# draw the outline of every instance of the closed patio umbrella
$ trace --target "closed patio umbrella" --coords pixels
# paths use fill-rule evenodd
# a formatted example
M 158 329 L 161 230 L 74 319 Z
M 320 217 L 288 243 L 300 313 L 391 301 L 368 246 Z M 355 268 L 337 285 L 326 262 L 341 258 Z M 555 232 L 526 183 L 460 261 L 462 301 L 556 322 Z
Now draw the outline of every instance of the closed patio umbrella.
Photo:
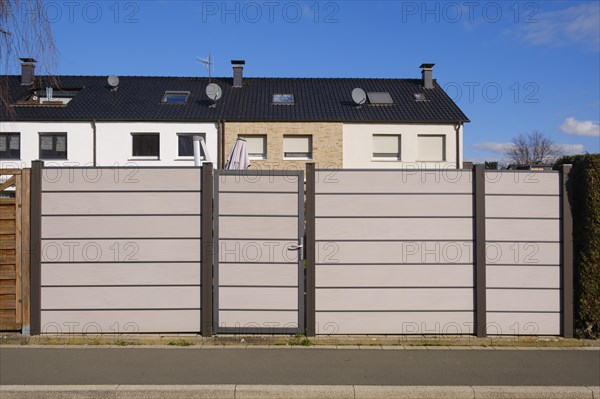
M 248 168 L 250 164 L 247 149 L 247 144 L 245 140 L 241 139 L 237 139 L 227 158 L 227 161 L 224 169 L 229 170 L 244 170 Z

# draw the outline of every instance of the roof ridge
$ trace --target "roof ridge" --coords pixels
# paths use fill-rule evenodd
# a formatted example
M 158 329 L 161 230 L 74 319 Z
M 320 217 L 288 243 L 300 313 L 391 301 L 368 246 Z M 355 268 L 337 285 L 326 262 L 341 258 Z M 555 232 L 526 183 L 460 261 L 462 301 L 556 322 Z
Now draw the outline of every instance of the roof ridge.
M 401 78 L 379 77 L 275 77 L 259 76 L 255 77 L 251 76 L 245 76 L 244 79 L 260 79 L 283 80 L 383 80 L 396 81 L 421 80 L 421 78 Z M 198 76 L 151 75 L 117 75 L 121 78 L 146 78 L 150 79 L 154 78 L 175 79 L 209 79 L 208 77 Z M 76 78 L 106 78 L 111 75 L 35 75 L 39 78 L 59 78 L 63 77 Z M 232 79 L 232 76 L 213 76 L 211 79 L 223 80 Z M 21 75 L 14 74 L 12 75 L 0 75 L 0 77 L 12 77 L 17 78 Z

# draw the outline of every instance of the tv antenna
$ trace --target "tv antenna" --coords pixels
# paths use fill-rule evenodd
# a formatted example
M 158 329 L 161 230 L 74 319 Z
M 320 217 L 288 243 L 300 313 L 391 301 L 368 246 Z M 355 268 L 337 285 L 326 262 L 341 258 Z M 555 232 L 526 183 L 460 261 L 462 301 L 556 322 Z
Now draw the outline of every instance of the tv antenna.
M 209 53 L 208 57 L 204 58 L 198 57 L 196 58 L 198 62 L 202 63 L 206 68 L 207 66 L 208 72 L 209 84 L 211 83 L 212 67 L 214 63 L 214 62 L 210 53 Z

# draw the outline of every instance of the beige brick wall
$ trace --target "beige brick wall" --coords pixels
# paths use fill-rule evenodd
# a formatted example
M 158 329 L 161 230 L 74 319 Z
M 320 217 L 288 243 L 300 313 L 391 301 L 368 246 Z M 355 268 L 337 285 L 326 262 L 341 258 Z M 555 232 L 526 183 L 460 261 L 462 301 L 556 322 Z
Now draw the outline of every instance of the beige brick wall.
M 239 135 L 267 135 L 267 160 L 251 160 L 250 169 L 269 170 L 305 170 L 305 162 L 314 162 L 318 168 L 341 168 L 343 164 L 343 123 L 314 123 L 292 122 L 233 122 L 225 124 L 224 145 L 225 143 L 225 159 Z M 312 135 L 312 151 L 313 159 L 308 161 L 304 160 L 293 160 L 283 159 L 283 135 Z

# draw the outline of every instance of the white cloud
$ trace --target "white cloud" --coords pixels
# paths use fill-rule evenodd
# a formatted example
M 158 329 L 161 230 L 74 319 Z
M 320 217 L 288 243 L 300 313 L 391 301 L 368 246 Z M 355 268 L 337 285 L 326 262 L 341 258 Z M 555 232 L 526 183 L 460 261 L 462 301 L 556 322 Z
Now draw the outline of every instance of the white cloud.
M 476 149 L 485 151 L 502 155 L 506 153 L 507 147 L 511 146 L 511 143 L 486 142 L 481 142 L 483 143 L 476 143 L 471 146 Z
M 561 155 L 576 155 L 584 153 L 584 145 L 582 144 L 557 144 L 560 150 Z
M 600 51 L 600 2 L 587 2 L 560 10 L 541 12 L 533 16 L 530 22 L 523 22 L 520 29 L 513 33 L 519 37 L 524 41 L 533 45 L 555 45 L 562 46 L 576 44 L 581 44 L 595 51 Z
M 562 131 L 567 133 L 571 135 L 582 136 L 600 136 L 600 127 L 598 124 L 594 124 L 593 121 L 579 121 L 572 117 L 568 117 L 563 123 L 560 127 Z

